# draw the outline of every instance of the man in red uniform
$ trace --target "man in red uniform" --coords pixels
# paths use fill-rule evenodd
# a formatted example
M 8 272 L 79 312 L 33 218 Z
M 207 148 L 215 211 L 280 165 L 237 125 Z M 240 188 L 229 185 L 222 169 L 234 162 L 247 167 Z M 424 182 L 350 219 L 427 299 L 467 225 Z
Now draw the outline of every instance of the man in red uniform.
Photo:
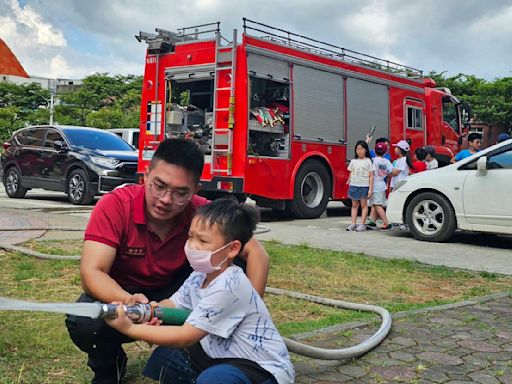
M 209 202 L 205 199 L 196 195 L 200 188 L 199 182 L 204 163 L 204 155 L 199 147 L 191 140 L 164 140 L 159 146 L 144 176 L 144 185 L 126 186 L 104 196 L 95 206 L 87 227 L 80 267 L 81 280 L 85 293 L 80 296 L 78 302 L 106 302 L 119 301 L 126 304 L 145 303 L 170 297 L 181 285 L 191 271 L 184 253 L 184 245 L 188 237 L 189 227 L 196 208 Z M 104 384 L 119 383 L 126 369 L 127 359 L 121 344 L 132 340 L 111 328 L 102 320 L 82 317 L 67 316 L 66 323 L 71 339 L 80 349 L 88 354 L 88 364 L 95 374 L 92 384 Z M 240 256 L 246 261 L 248 276 L 256 290 L 263 296 L 268 272 L 268 256 L 261 244 L 253 238 L 246 245 Z

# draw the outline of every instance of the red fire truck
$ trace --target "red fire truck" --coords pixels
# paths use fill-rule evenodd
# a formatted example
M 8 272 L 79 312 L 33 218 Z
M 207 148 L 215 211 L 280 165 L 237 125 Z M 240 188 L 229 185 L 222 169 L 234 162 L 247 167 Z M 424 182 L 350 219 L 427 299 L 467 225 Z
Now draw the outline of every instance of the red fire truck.
M 219 22 L 180 29 L 177 33 L 159 29 L 153 34 L 141 32 L 136 38 L 148 44 L 142 94 L 140 137 L 139 172 L 143 172 L 159 143 L 166 138 L 189 138 L 198 142 L 206 154 L 205 166 L 202 176 L 202 192 L 211 198 L 229 193 L 239 198 L 252 197 L 258 205 L 286 210 L 298 218 L 316 218 L 324 211 L 329 200 L 347 200 L 347 163 L 354 155 L 354 145 L 372 130 L 374 138 L 387 137 L 392 143 L 407 138 L 412 149 L 429 144 L 435 147 L 439 162 L 446 164 L 458 148 L 462 131 L 460 103 L 447 88 L 438 88 L 432 79 L 424 78 L 419 70 L 302 36 L 244 18 L 241 42 L 235 29 L 230 42 L 221 35 Z

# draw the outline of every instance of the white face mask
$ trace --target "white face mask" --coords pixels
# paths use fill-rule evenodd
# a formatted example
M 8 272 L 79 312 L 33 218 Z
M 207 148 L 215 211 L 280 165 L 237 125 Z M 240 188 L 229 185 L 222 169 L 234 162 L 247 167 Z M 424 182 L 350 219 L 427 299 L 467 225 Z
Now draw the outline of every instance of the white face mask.
M 202 250 L 198 250 L 190 248 L 187 240 L 184 248 L 185 254 L 193 270 L 199 272 L 207 273 L 211 273 L 220 270 L 222 265 L 229 258 L 227 257 L 221 262 L 216 266 L 211 265 L 211 257 L 216 253 L 229 246 L 231 242 L 218 249 L 214 251 Z

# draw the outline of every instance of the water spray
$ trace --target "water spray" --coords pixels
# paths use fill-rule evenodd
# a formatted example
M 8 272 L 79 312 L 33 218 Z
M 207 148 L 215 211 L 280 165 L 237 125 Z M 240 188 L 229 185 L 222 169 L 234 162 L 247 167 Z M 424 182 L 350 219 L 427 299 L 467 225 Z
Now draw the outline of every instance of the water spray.
M 9 299 L 0 297 L 0 310 L 9 310 L 38 311 L 60 313 L 71 315 L 89 317 L 95 319 L 112 319 L 117 317 L 118 304 L 107 304 L 98 302 L 92 303 L 38 303 Z M 158 318 L 164 325 L 182 325 L 190 313 L 190 311 L 182 309 L 154 306 L 138 303 L 133 305 L 128 305 L 122 304 L 125 314 L 135 323 L 144 323 L 149 321 L 154 318 Z

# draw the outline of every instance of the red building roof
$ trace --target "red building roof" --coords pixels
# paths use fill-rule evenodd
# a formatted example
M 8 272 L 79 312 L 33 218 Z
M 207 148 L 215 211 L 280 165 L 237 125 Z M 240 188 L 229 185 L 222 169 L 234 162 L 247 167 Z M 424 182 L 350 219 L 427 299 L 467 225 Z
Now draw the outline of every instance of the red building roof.
M 29 76 L 24 69 L 14 54 L 7 45 L 1 38 L 0 40 L 0 75 L 12 75 L 16 76 L 29 78 Z

